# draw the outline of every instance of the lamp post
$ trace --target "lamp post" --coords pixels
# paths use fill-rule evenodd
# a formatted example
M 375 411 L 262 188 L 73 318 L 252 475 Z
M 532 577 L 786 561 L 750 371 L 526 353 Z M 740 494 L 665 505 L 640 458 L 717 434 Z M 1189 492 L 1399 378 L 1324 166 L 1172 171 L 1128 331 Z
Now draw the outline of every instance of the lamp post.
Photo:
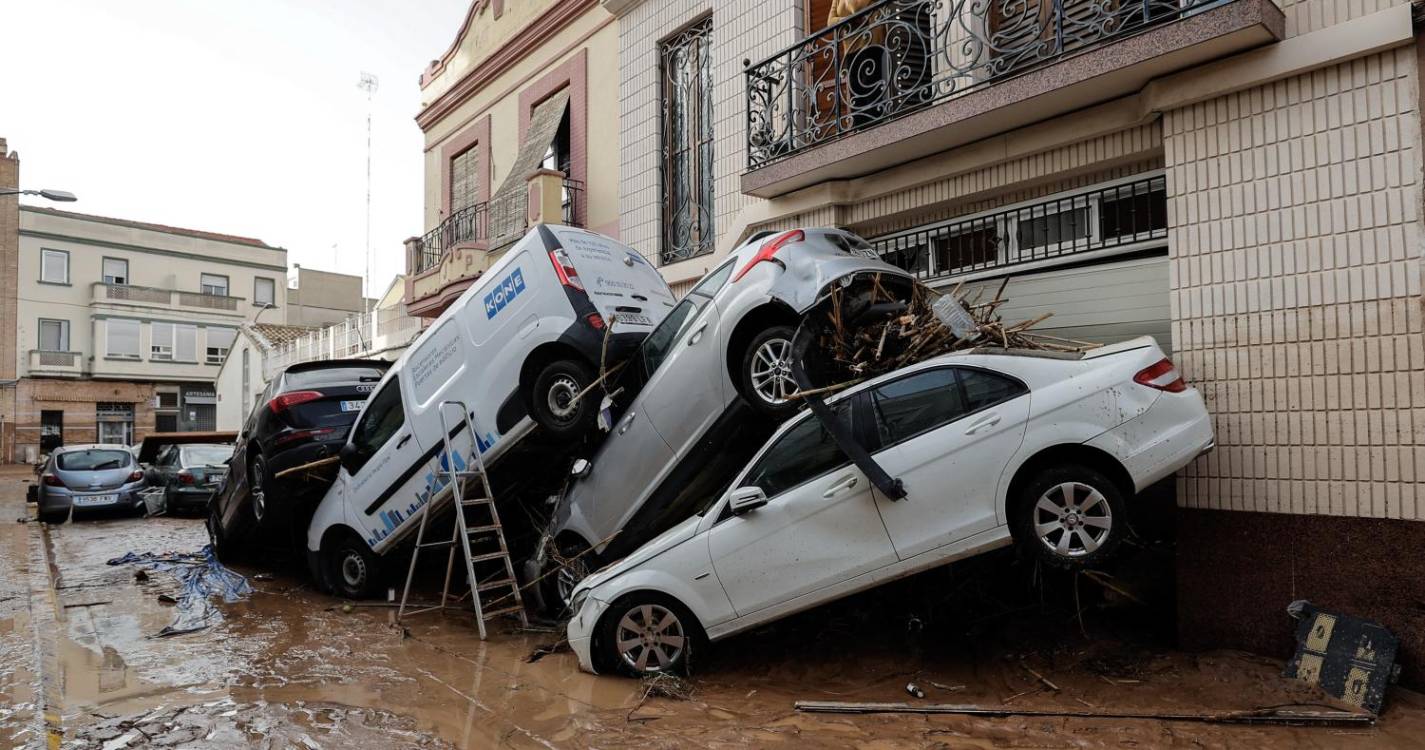
M 74 202 L 78 198 L 72 193 L 67 191 L 50 189 L 32 190 L 28 190 L 17 188 L 0 188 L 0 196 L 21 195 L 30 195 L 39 196 L 52 201 L 61 202 Z

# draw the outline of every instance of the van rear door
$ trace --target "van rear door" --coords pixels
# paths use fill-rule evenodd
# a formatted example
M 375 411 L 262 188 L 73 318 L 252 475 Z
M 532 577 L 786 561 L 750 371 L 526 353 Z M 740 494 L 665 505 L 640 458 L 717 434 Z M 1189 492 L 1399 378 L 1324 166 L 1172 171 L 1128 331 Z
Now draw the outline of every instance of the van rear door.
M 674 306 L 674 297 L 660 273 L 634 249 L 599 234 L 568 226 L 550 226 L 595 308 L 606 321 L 617 317 L 617 333 L 649 333 Z

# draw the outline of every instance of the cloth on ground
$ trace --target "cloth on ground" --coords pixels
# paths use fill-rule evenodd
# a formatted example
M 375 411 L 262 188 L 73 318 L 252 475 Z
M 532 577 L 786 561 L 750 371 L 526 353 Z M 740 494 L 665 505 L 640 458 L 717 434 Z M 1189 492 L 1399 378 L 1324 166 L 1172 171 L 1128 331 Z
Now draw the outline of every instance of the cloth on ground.
M 193 632 L 207 627 L 218 613 L 211 600 L 212 595 L 221 595 L 226 604 L 243 600 L 253 592 L 245 577 L 228 569 L 217 560 L 210 545 L 205 545 L 199 552 L 158 554 L 150 552 L 140 554 L 132 551 L 120 557 L 107 560 L 108 565 L 142 564 L 154 570 L 169 573 L 180 583 L 175 619 L 155 635 L 161 637 Z

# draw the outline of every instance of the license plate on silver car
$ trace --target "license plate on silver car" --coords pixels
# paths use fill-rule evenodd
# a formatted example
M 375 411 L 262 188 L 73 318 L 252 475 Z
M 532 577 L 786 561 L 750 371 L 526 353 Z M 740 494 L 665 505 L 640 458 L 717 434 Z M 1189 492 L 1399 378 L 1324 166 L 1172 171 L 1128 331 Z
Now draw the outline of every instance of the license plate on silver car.
M 95 506 L 115 504 L 118 500 L 118 496 L 113 494 L 105 495 L 75 496 L 74 501 L 75 506 Z
M 340 402 L 340 410 L 343 412 L 359 412 L 365 402 L 364 400 L 348 400 Z

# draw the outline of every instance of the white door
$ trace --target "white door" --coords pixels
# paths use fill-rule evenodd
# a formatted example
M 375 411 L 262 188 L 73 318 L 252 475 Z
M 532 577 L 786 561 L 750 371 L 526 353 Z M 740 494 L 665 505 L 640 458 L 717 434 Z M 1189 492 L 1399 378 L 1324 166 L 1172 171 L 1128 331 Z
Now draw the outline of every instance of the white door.
M 845 456 L 814 416 L 807 414 L 776 438 L 736 485 L 761 487 L 770 498 L 767 505 L 739 516 L 721 517 L 709 533 L 709 550 L 716 573 L 738 615 L 744 616 L 896 562 L 894 549 L 877 512 L 869 481 Z M 836 411 L 843 419 L 849 410 L 843 402 Z
M 1030 401 L 1027 389 L 1016 380 L 988 371 L 959 367 L 943 367 L 919 371 L 870 390 L 882 450 L 874 456 L 889 475 L 903 480 L 908 496 L 894 502 L 876 492 L 881 515 L 899 558 L 904 559 L 992 529 L 997 525 L 998 485 L 1006 462 L 1018 449 L 1024 436 Z
M 722 337 L 720 312 L 711 298 L 731 274 L 733 264 L 729 262 L 712 272 L 690 292 L 682 304 L 692 304 L 694 311 L 680 326 L 662 354 L 665 365 L 653 374 L 642 399 L 644 412 L 677 456 L 683 455 L 694 439 L 704 434 L 708 426 L 721 416 L 728 399 L 722 387 L 726 367 L 719 344 Z
M 359 453 L 354 467 L 342 467 L 339 478 L 348 501 L 347 516 L 361 531 L 368 544 L 374 548 L 419 507 L 414 494 L 402 488 L 418 479 L 419 463 L 423 461 L 422 447 L 414 435 L 404 412 L 399 376 L 391 376 L 371 395 L 352 430 L 350 442 Z

